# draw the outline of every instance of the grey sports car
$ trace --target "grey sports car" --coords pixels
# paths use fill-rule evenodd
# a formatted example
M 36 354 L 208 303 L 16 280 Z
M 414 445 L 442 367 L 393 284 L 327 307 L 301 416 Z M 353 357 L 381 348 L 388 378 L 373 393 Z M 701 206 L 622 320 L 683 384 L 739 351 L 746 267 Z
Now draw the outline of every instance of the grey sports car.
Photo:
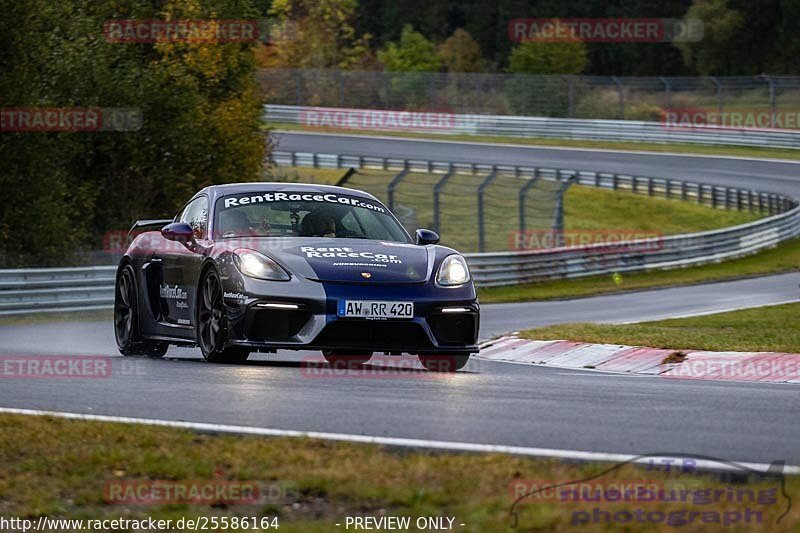
M 439 238 L 433 231 L 417 230 L 414 241 L 390 211 L 371 194 L 341 187 L 280 183 L 250 183 L 210 186 L 196 193 L 172 220 L 141 220 L 132 226 L 133 239 L 117 270 L 114 327 L 118 346 L 123 355 L 163 356 L 169 344 L 199 346 L 205 359 L 214 362 L 243 362 L 251 352 L 273 352 L 279 349 L 321 350 L 328 361 L 366 362 L 374 352 L 416 354 L 427 369 L 455 370 L 465 365 L 470 354 L 478 352 L 479 306 L 467 263 L 457 251 L 437 244 Z

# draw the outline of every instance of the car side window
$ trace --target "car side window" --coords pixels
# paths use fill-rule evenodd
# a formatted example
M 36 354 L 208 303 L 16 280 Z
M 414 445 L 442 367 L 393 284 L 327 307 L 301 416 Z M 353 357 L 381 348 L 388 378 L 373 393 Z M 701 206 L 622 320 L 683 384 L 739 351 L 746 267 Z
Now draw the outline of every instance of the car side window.
M 193 229 L 195 237 L 199 239 L 205 238 L 208 224 L 208 204 L 206 196 L 200 196 L 186 205 L 179 218 L 179 222 L 184 222 L 190 225 Z

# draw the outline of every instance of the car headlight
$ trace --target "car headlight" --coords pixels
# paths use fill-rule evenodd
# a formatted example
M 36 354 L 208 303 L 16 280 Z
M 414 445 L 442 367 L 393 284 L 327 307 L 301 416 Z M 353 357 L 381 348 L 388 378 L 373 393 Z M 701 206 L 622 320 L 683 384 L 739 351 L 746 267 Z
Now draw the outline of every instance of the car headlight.
M 450 286 L 461 285 L 470 281 L 470 273 L 466 261 L 462 256 L 453 254 L 445 258 L 440 266 L 436 280 L 439 285 L 446 286 Z
M 291 277 L 284 269 L 273 260 L 266 256 L 256 251 L 244 249 L 236 249 L 233 255 L 235 264 L 241 273 L 250 277 L 266 280 L 281 281 L 288 281 Z

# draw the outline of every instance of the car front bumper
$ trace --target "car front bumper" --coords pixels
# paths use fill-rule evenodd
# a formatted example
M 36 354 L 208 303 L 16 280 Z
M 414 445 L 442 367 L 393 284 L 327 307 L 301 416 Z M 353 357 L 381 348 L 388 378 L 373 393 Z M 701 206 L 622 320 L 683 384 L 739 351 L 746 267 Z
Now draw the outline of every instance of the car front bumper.
M 301 279 L 300 284 L 315 284 L 309 289 L 293 290 L 292 283 L 246 280 L 246 286 L 227 288 L 225 302 L 229 326 L 228 337 L 231 344 L 250 347 L 256 350 L 270 351 L 275 349 L 361 351 L 420 354 L 436 353 L 463 354 L 477 353 L 480 311 L 472 284 L 454 288 L 435 287 L 430 284 L 371 285 L 367 284 L 325 283 Z M 414 301 L 414 317 L 410 319 L 385 319 L 341 318 L 336 314 L 340 299 L 360 300 Z

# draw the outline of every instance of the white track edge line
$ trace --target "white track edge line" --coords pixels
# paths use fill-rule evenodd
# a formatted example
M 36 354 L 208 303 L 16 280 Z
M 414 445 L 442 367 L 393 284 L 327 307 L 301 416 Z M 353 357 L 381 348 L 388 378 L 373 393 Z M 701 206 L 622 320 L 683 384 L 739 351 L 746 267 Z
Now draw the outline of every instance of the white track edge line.
M 434 143 L 491 146 L 509 148 L 526 148 L 530 149 L 611 153 L 623 154 L 660 155 L 674 157 L 690 157 L 764 162 L 800 165 L 800 160 L 757 158 L 719 154 L 699 154 L 680 152 L 664 152 L 640 150 L 607 149 L 599 148 L 537 145 L 514 143 L 504 143 L 458 140 L 437 139 L 425 137 L 412 137 L 326 132 L 317 132 L 293 130 L 276 130 L 272 133 L 324 136 L 336 136 L 354 138 L 366 138 L 379 140 L 410 141 L 420 142 L 425 141 Z M 621 142 L 636 142 L 634 141 L 617 141 Z
M 415 448 L 423 448 L 454 451 L 485 453 L 500 453 L 547 458 L 587 461 L 622 462 L 629 461 L 640 456 L 631 454 L 596 452 L 513 446 L 481 444 L 449 441 L 386 437 L 308 431 L 288 430 L 219 424 L 112 416 L 0 407 L 0 413 L 33 416 L 47 416 L 64 419 L 158 426 L 218 433 L 279 437 L 299 437 L 356 443 Z M 699 470 L 720 471 L 740 471 L 736 467 L 715 461 L 705 460 L 695 460 L 695 467 Z M 762 463 L 737 462 L 735 463 L 749 469 L 766 472 L 770 465 Z M 786 465 L 783 473 L 790 475 L 800 475 L 800 466 Z M 638 459 L 637 463 L 647 463 L 647 459 Z

